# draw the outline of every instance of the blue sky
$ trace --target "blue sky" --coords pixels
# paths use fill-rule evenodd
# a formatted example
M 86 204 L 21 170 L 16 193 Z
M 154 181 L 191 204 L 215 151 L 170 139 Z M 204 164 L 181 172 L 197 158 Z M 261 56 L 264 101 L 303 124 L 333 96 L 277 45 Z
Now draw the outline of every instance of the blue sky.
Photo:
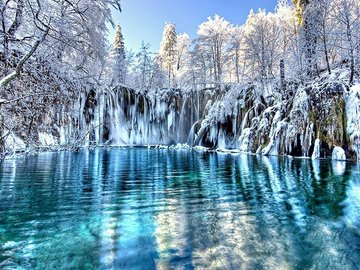
M 142 40 L 151 44 L 151 51 L 157 51 L 161 42 L 163 27 L 166 22 L 171 22 L 175 24 L 177 33 L 187 32 L 191 38 L 195 37 L 199 25 L 203 22 L 207 20 L 207 17 L 218 14 L 234 24 L 243 24 L 246 20 L 248 14 L 251 9 L 256 11 L 260 8 L 264 8 L 268 11 L 273 11 L 276 5 L 277 0 L 122 0 L 122 6 L 123 12 L 120 14 L 114 13 L 115 22 L 120 24 L 122 28 L 125 40 L 125 44 L 128 49 L 138 50 Z M 113 31 L 111 31 L 110 37 L 112 40 Z

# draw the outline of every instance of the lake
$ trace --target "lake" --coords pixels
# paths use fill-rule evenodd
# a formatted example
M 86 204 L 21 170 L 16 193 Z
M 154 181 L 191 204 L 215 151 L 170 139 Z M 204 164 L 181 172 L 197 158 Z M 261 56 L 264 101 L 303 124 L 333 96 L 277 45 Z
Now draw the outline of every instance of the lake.
M 355 163 L 333 162 L 328 160 L 312 161 L 313 160 L 198 152 L 186 150 L 167 150 L 140 148 L 120 148 L 75 152 L 43 153 L 36 156 L 20 157 L 0 162 L 0 269 L 333 269 L 360 269 L 360 166 Z

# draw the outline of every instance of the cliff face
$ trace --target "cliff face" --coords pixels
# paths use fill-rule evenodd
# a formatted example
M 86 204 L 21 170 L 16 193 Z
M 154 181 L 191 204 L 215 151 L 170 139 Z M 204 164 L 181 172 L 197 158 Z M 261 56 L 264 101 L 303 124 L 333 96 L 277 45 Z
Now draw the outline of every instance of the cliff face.
M 7 112 L 7 121 L 16 124 L 13 129 L 2 130 L 1 144 L 3 153 L 26 149 L 34 150 L 38 147 L 75 149 L 81 146 L 101 145 L 124 146 L 128 145 L 171 144 L 186 143 L 192 146 L 202 146 L 215 149 L 229 149 L 266 155 L 285 155 L 328 158 L 332 156 L 333 150 L 336 146 L 344 149 L 347 158 L 355 159 L 360 156 L 360 85 L 349 87 L 342 81 L 342 72 L 326 75 L 309 84 L 289 82 L 284 89 L 275 82 L 229 86 L 222 89 L 212 88 L 195 91 L 175 89 L 161 89 L 142 93 L 123 87 L 112 89 L 82 89 L 77 99 L 53 102 L 30 122 L 28 117 L 21 118 L 24 113 L 23 108 L 30 105 L 21 103 L 16 111 L 7 106 L 1 109 Z
M 236 89 L 232 89 L 219 104 L 213 105 L 202 124 L 197 141 L 218 148 L 235 148 L 241 151 L 267 155 L 286 155 L 319 158 L 331 158 L 335 146 L 344 148 L 347 158 L 354 159 L 360 156 L 359 148 L 360 116 L 360 85 L 350 87 L 343 83 L 340 73 L 331 77 L 325 76 L 309 84 L 288 84 L 286 91 L 278 90 L 276 84 L 268 86 L 269 91 L 260 91 L 263 87 L 257 86 L 240 91 Z

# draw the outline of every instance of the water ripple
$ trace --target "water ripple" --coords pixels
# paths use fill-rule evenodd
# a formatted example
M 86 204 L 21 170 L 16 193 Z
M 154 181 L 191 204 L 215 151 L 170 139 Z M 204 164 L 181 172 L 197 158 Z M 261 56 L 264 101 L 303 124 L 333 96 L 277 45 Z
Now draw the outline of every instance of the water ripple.
M 358 269 L 360 262 L 360 170 L 357 164 L 340 164 L 327 161 L 293 160 L 281 158 L 165 150 L 133 149 L 98 150 L 79 152 L 45 153 L 38 156 L 4 161 L 0 164 L 0 269 L 273 269 Z

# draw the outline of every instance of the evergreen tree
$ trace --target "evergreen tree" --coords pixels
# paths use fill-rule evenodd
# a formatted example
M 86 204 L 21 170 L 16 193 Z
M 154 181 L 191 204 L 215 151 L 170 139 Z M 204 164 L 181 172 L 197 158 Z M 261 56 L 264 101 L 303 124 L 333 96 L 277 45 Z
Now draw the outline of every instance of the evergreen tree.
M 315 1 L 309 0 L 293 0 L 293 2 L 296 7 L 296 14 L 298 22 L 301 27 L 302 35 L 302 48 L 307 62 L 306 69 L 306 74 L 308 78 L 313 77 L 316 73 L 318 68 L 317 65 L 317 60 L 316 49 L 319 38 L 320 29 L 321 23 L 321 8 L 319 0 Z
M 144 91 L 145 90 L 149 88 L 150 88 L 151 71 L 152 61 L 150 49 L 150 44 L 143 41 L 142 42 L 141 47 L 139 52 L 138 52 L 136 56 L 137 60 L 137 64 L 136 69 L 139 70 L 140 74 L 139 73 L 140 78 L 139 85 L 140 89 Z
M 171 86 L 172 82 L 172 77 L 174 77 L 174 66 L 176 65 L 175 54 L 176 56 L 177 36 L 175 26 L 175 25 L 171 23 L 167 23 L 164 28 L 163 34 L 163 38 L 161 44 L 159 53 L 161 65 L 162 69 L 166 71 L 167 73 L 168 79 L 168 83 L 169 87 Z
M 110 53 L 110 60 L 112 72 L 111 85 L 118 84 L 118 83 L 123 84 L 125 83 L 125 76 L 126 72 L 125 67 L 125 51 L 124 40 L 120 25 L 116 26 L 115 36 Z

